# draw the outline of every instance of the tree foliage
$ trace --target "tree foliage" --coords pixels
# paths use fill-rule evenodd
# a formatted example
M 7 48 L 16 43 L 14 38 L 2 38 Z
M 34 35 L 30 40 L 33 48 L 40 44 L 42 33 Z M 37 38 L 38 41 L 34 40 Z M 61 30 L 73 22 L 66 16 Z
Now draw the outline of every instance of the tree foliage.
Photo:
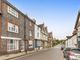
M 52 41 L 52 46 L 54 46 L 60 44 L 65 44 L 65 40 L 62 40 L 56 39 Z

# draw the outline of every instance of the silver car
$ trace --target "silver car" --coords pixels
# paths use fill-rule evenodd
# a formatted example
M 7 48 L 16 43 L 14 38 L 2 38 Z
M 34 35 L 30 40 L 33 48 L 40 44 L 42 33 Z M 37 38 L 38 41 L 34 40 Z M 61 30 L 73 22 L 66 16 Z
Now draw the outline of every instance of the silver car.
M 64 57 L 68 60 L 80 60 L 80 49 L 78 48 L 68 48 L 66 52 L 66 50 L 63 51 L 64 55 Z

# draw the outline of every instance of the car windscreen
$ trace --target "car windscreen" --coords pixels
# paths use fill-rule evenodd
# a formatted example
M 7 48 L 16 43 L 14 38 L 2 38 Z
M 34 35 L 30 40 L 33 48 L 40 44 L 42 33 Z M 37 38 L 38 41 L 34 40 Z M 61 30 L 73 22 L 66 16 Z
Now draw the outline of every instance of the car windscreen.
M 72 49 L 70 48 L 66 48 L 65 51 L 70 51 Z
M 76 53 L 80 53 L 80 49 L 71 49 L 71 51 Z

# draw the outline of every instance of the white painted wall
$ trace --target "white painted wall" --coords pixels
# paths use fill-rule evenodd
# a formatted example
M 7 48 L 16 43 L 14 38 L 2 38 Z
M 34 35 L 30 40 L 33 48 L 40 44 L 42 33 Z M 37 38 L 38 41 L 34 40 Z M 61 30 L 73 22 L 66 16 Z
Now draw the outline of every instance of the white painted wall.
M 76 48 L 77 46 L 76 47 L 77 41 L 77 35 L 74 35 L 74 36 L 67 40 L 65 46 L 66 47 L 71 47 Z
M 40 39 L 40 34 L 41 36 L 40 31 L 40 26 L 39 28 L 36 24 L 35 27 L 35 39 Z M 39 34 L 39 35 L 38 36 L 38 34 Z

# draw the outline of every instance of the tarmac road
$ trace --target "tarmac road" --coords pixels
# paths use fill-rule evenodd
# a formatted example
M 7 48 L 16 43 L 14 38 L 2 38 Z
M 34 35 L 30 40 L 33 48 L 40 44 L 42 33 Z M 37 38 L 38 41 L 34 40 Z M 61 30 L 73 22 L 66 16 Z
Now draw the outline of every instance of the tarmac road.
M 13 59 L 11 60 L 64 60 L 62 51 L 60 49 L 61 45 L 58 45 L 53 48 L 43 51 L 33 54 L 29 56 L 25 56 L 27 55 Z

